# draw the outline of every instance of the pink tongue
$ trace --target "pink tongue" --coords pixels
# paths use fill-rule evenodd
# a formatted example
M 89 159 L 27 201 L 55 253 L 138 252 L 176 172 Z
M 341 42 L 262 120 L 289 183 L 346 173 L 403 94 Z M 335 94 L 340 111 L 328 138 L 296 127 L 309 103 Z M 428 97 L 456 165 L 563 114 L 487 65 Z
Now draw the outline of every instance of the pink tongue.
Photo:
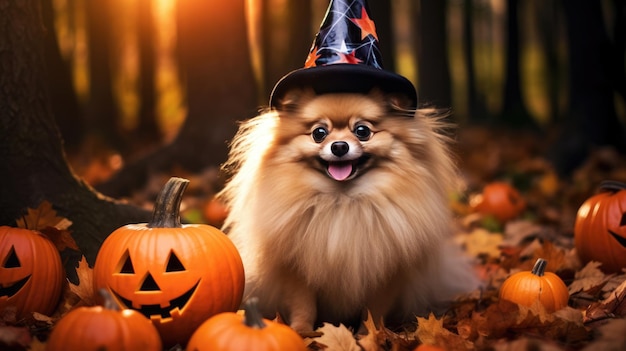
M 349 177 L 352 172 L 352 164 L 348 162 L 341 162 L 339 163 L 330 163 L 328 167 L 328 173 L 336 180 L 340 181 L 344 180 Z

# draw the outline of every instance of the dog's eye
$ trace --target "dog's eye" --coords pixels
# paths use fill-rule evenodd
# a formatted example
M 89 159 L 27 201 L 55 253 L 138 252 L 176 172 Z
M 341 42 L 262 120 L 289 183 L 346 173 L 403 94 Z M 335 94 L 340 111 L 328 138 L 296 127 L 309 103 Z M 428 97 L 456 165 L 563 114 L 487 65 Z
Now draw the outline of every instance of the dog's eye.
M 359 125 L 354 129 L 354 133 L 357 138 L 362 141 L 365 141 L 369 139 L 371 135 L 371 131 L 370 128 L 364 125 Z
M 319 128 L 314 129 L 312 133 L 312 136 L 315 142 L 318 143 L 322 142 L 328 134 L 328 130 L 327 129 L 322 127 L 317 127 Z

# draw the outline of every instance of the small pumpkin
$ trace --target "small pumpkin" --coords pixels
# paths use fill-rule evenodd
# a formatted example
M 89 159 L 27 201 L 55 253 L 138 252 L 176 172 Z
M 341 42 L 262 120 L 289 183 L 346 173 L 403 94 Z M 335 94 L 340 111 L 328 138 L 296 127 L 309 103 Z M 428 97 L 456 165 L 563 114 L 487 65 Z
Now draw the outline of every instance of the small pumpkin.
M 473 210 L 482 214 L 492 216 L 501 222 L 506 222 L 519 216 L 526 209 L 526 202 L 517 189 L 505 182 L 493 182 L 488 184 L 483 188 L 482 193 L 473 198 L 470 205 Z
M 242 260 L 235 246 L 223 232 L 212 226 L 201 224 L 181 224 L 179 210 L 182 195 L 189 182 L 185 179 L 173 177 L 166 184 L 157 197 L 151 221 L 147 223 L 126 225 L 112 232 L 103 243 L 97 255 L 93 271 L 95 289 L 107 288 L 121 306 L 138 310 L 153 322 L 160 334 L 165 346 L 184 345 L 197 327 L 208 318 L 220 312 L 236 311 L 242 300 L 245 279 Z
M 607 273 L 617 273 L 626 267 L 626 184 L 614 181 L 605 181 L 600 184 L 600 192 L 587 199 L 579 208 L 577 213 L 574 230 L 574 241 L 577 253 L 583 263 L 593 261 L 602 262 L 601 269 Z
M 138 312 L 130 309 L 121 310 L 107 291 L 103 288 L 100 292 L 104 300 L 104 306 L 82 307 L 76 308 L 60 319 L 54 327 L 46 344 L 46 351 L 96 351 L 101 350 L 134 351 L 138 350 L 147 351 L 162 351 L 162 344 L 158 332 L 149 320 Z
M 526 271 L 518 272 L 512 275 L 505 280 L 500 288 L 499 295 L 500 299 L 507 300 L 522 305 L 531 307 L 538 300 L 548 312 L 553 312 L 561 309 L 567 306 L 569 298 L 569 292 L 564 282 L 556 274 L 544 271 L 547 264 L 546 260 L 539 258 L 530 272 Z
M 298 351 L 303 351 L 307 350 L 304 342 L 297 332 L 285 325 L 262 318 L 257 306 L 258 298 L 251 298 L 244 304 L 244 316 L 234 313 L 223 313 L 213 316 L 202 324 L 193 334 L 187 346 L 187 351 L 242 351 L 246 350 L 265 351 L 279 351 L 283 350 Z
M 58 304 L 65 277 L 63 266 L 59 253 L 54 244 L 40 232 L 27 229 L 4 226 L 0 226 L 0 311 L 9 306 L 15 306 L 18 319 L 24 317 L 27 313 L 37 312 L 47 315 L 52 314 Z
M 219 198 L 213 197 L 207 201 L 203 209 L 203 214 L 208 223 L 209 224 L 218 227 L 222 226 L 229 212 L 227 207 Z

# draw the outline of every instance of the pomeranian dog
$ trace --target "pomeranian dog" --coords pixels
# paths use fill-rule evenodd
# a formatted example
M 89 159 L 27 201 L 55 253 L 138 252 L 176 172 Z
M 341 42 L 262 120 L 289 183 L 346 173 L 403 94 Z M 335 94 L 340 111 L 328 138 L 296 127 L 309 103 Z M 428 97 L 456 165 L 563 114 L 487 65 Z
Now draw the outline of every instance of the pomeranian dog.
M 295 330 L 302 333 L 311 332 L 321 322 L 353 324 L 369 311 L 375 320 L 400 321 L 427 313 L 458 294 L 477 288 L 477 282 L 470 265 L 458 249 L 447 242 L 453 227 L 447 196 L 455 183 L 456 170 L 447 147 L 447 138 L 439 132 L 444 126 L 441 120 L 422 111 L 404 110 L 400 99 L 375 91 L 368 94 L 338 93 L 316 95 L 311 91 L 299 90 L 288 93 L 277 110 L 271 110 L 243 123 L 233 140 L 224 170 L 232 175 L 219 195 L 231 209 L 223 228 L 241 252 L 246 274 L 246 297 L 257 296 L 265 317 L 274 318 L 277 313 Z

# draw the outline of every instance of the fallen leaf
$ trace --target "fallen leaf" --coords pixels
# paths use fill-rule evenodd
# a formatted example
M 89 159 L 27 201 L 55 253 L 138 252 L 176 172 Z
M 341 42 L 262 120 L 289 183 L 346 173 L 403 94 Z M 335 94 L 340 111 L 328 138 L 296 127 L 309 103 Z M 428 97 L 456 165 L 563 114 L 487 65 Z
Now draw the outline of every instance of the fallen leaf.
M 625 281 L 613 291 L 608 298 L 600 302 L 591 304 L 587 309 L 583 321 L 585 325 L 598 324 L 603 324 L 606 320 L 626 316 L 626 281 Z
M 27 214 L 16 220 L 17 227 L 22 228 L 41 231 L 43 229 L 47 227 L 53 227 L 59 230 L 65 230 L 71 226 L 72 222 L 65 218 L 57 216 L 57 212 L 53 208 L 51 203 L 45 200 L 44 199 L 36 209 L 27 208 Z
M 59 229 L 55 227 L 49 226 L 39 230 L 44 234 L 54 243 L 58 251 L 61 252 L 67 248 L 77 251 L 81 251 L 71 235 L 70 231 L 66 229 Z
M 433 345 L 448 350 L 468 350 L 473 349 L 472 343 L 459 335 L 451 332 L 443 326 L 443 318 L 437 319 L 432 312 L 427 318 L 417 317 L 418 325 L 416 336 L 422 344 Z
M 69 283 L 70 291 L 77 295 L 84 305 L 95 305 L 95 296 L 93 288 L 93 269 L 89 267 L 85 257 L 83 256 L 78 266 L 77 271 L 79 282 L 78 286 L 72 283 Z
M 384 343 L 384 340 L 381 340 L 379 330 L 377 329 L 372 316 L 368 309 L 367 315 L 367 319 L 363 322 L 363 326 L 367 334 L 363 335 L 359 335 L 358 342 L 364 351 L 382 351 L 381 343 Z
M 460 235 L 458 236 L 467 253 L 471 257 L 476 257 L 482 254 L 484 254 L 494 258 L 500 256 L 500 251 L 499 247 L 503 239 L 501 234 L 496 233 L 492 233 L 482 228 L 477 228 L 467 235 Z
M 322 327 L 318 328 L 317 331 L 323 333 L 322 336 L 315 339 L 316 342 L 322 345 L 330 351 L 361 351 L 361 349 L 358 345 L 356 340 L 351 332 L 342 324 L 335 326 L 329 323 L 324 323 Z
M 570 284 L 569 289 L 570 295 L 579 292 L 585 292 L 593 290 L 601 289 L 602 287 L 612 276 L 605 275 L 599 268 L 601 264 L 601 262 L 591 261 L 580 270 L 575 273 L 575 280 Z

